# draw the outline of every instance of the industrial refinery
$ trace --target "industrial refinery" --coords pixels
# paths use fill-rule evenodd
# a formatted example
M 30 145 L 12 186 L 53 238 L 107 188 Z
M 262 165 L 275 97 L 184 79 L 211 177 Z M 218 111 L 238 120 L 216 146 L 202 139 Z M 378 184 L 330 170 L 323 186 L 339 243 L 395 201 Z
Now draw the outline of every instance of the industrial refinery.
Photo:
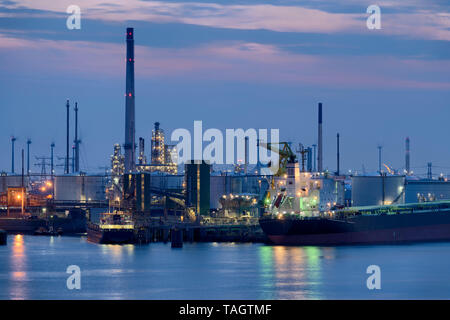
M 0 300 L 96 300 L 176 300 L 140 304 L 154 315 L 161 310 L 166 318 L 286 318 L 305 307 L 297 304 L 289 316 L 279 312 L 294 300 L 448 299 L 450 290 L 450 179 L 450 150 L 448 146 L 450 107 L 448 5 L 440 1 L 404 3 L 396 0 L 370 5 L 347 1 L 232 1 L 184 2 L 180 0 L 84 1 L 77 3 L 35 0 L 0 1 L 0 111 Z M 135 308 L 101 306 L 93 310 L 130 313 Z M 262 304 L 237 301 L 264 300 Z
M 48 157 L 34 157 L 42 169 L 38 174 L 30 164 L 32 139 L 27 140 L 26 162 L 21 149 L 22 165 L 21 172 L 15 172 L 16 137 L 11 137 L 11 172 L 3 171 L 0 177 L 0 228 L 12 233 L 22 232 L 55 235 L 88 233 L 88 240 L 103 243 L 147 243 L 172 239 L 177 247 L 185 240 L 196 241 L 240 241 L 265 242 L 270 241 L 259 226 L 259 219 L 269 215 L 273 217 L 296 216 L 302 218 L 311 218 L 360 207 L 382 208 L 386 206 L 416 205 L 431 202 L 450 201 L 450 183 L 447 176 L 441 175 L 436 179 L 432 172 L 432 163 L 428 164 L 427 178 L 416 177 L 410 167 L 410 138 L 405 139 L 405 167 L 398 172 L 382 162 L 382 147 L 378 146 L 379 170 L 374 173 L 356 172 L 344 173 L 340 168 L 340 134 L 336 133 L 336 172 L 330 172 L 324 169 L 323 161 L 324 155 L 323 121 L 324 107 L 322 102 L 317 103 L 317 143 L 310 146 L 299 145 L 294 147 L 293 142 L 257 142 L 258 156 L 261 148 L 278 154 L 277 172 L 264 171 L 264 165 L 258 160 L 255 166 L 249 163 L 249 137 L 245 137 L 245 159 L 231 166 L 220 167 L 204 161 L 179 162 L 177 146 L 169 143 L 161 123 L 155 120 L 153 128 L 148 128 L 151 151 L 145 152 L 145 137 L 140 137 L 136 145 L 136 116 L 139 111 L 135 104 L 135 79 L 134 28 L 126 28 L 125 140 L 123 144 L 118 143 L 113 146 L 110 163 L 103 174 L 92 175 L 80 168 L 80 148 L 78 112 L 83 112 L 76 102 L 65 101 L 66 121 L 66 135 L 65 156 L 57 159 L 63 161 L 64 174 L 56 174 L 53 142 Z M 70 116 L 74 116 L 74 128 L 70 127 Z

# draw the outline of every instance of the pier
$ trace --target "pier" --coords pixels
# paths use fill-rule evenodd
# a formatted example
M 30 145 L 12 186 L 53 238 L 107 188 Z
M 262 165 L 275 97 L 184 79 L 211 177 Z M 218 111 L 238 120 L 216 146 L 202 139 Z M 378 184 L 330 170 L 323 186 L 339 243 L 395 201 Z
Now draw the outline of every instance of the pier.
M 136 228 L 136 242 L 142 244 L 154 242 L 172 242 L 172 245 L 181 246 L 183 242 L 238 242 L 242 243 L 247 242 L 266 242 L 267 238 L 258 224 L 210 224 L 202 225 L 186 223 L 162 224 L 155 223 L 144 227 Z
M 0 245 L 6 245 L 7 243 L 7 234 L 4 230 L 0 230 Z

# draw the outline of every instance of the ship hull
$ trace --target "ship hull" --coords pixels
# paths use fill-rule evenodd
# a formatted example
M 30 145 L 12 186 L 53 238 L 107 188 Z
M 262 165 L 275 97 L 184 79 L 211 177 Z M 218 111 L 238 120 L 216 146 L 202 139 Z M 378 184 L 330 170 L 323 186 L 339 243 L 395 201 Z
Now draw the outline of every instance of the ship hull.
M 428 241 L 445 241 L 450 240 L 450 211 L 434 212 L 412 214 L 379 215 L 367 216 L 359 216 L 343 221 L 321 218 L 303 220 L 299 219 L 260 219 L 260 225 L 272 243 L 283 245 L 340 245 L 363 244 L 383 244 Z
M 95 243 L 104 244 L 127 244 L 134 243 L 134 239 L 135 239 L 133 230 L 118 230 L 100 229 L 91 227 L 87 227 L 87 237 L 88 241 Z
M 10 218 L 2 217 L 0 220 L 0 228 L 8 233 L 16 233 L 33 234 L 37 230 L 42 227 L 46 227 L 46 221 L 42 219 L 32 219 L 14 218 Z

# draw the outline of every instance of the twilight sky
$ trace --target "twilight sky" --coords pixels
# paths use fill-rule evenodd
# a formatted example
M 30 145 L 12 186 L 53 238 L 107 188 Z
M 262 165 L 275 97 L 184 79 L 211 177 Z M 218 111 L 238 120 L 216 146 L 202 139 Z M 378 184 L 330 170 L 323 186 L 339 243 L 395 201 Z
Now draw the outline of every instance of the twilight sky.
M 16 135 L 16 168 L 20 167 L 19 150 L 26 147 L 27 137 L 32 139 L 32 156 L 49 156 L 51 141 L 56 142 L 56 155 L 63 157 L 65 150 L 65 100 L 78 101 L 80 110 L 81 164 L 83 170 L 102 172 L 101 166 L 108 165 L 113 143 L 124 143 L 125 27 L 135 27 L 136 61 L 136 139 L 141 136 L 146 139 L 148 154 L 153 123 L 158 120 L 168 136 L 176 128 L 193 129 L 193 120 L 203 120 L 203 128 L 279 128 L 281 140 L 310 145 L 317 142 L 317 101 L 324 104 L 324 167 L 335 171 L 336 133 L 341 134 L 341 164 L 344 169 L 375 171 L 377 167 L 377 145 L 383 145 L 383 161 L 398 170 L 404 166 L 404 138 L 411 138 L 411 165 L 416 173 L 425 175 L 427 162 L 433 162 L 434 173 L 450 173 L 450 6 L 447 0 L 389 0 L 385 1 L 347 0 L 337 1 L 327 0 L 259 0 L 229 1 L 197 0 L 193 2 L 126 0 L 0 0 L 0 170 L 11 171 L 10 136 Z M 367 8 L 371 3 L 381 6 L 381 30 L 370 30 L 366 28 Z M 81 30 L 66 29 L 67 7 L 73 3 L 81 8 Z

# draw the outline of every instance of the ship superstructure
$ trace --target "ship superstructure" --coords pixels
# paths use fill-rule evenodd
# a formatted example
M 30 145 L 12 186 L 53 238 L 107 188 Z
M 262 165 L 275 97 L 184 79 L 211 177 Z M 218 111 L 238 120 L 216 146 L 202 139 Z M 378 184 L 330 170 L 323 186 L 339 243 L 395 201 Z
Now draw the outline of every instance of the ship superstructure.
M 295 214 L 304 217 L 313 217 L 317 216 L 321 213 L 343 205 L 344 201 L 344 184 L 342 180 L 327 173 L 309 172 L 300 172 L 298 163 L 288 163 L 286 173 L 283 177 L 273 177 L 266 198 L 267 212 L 273 215 Z

